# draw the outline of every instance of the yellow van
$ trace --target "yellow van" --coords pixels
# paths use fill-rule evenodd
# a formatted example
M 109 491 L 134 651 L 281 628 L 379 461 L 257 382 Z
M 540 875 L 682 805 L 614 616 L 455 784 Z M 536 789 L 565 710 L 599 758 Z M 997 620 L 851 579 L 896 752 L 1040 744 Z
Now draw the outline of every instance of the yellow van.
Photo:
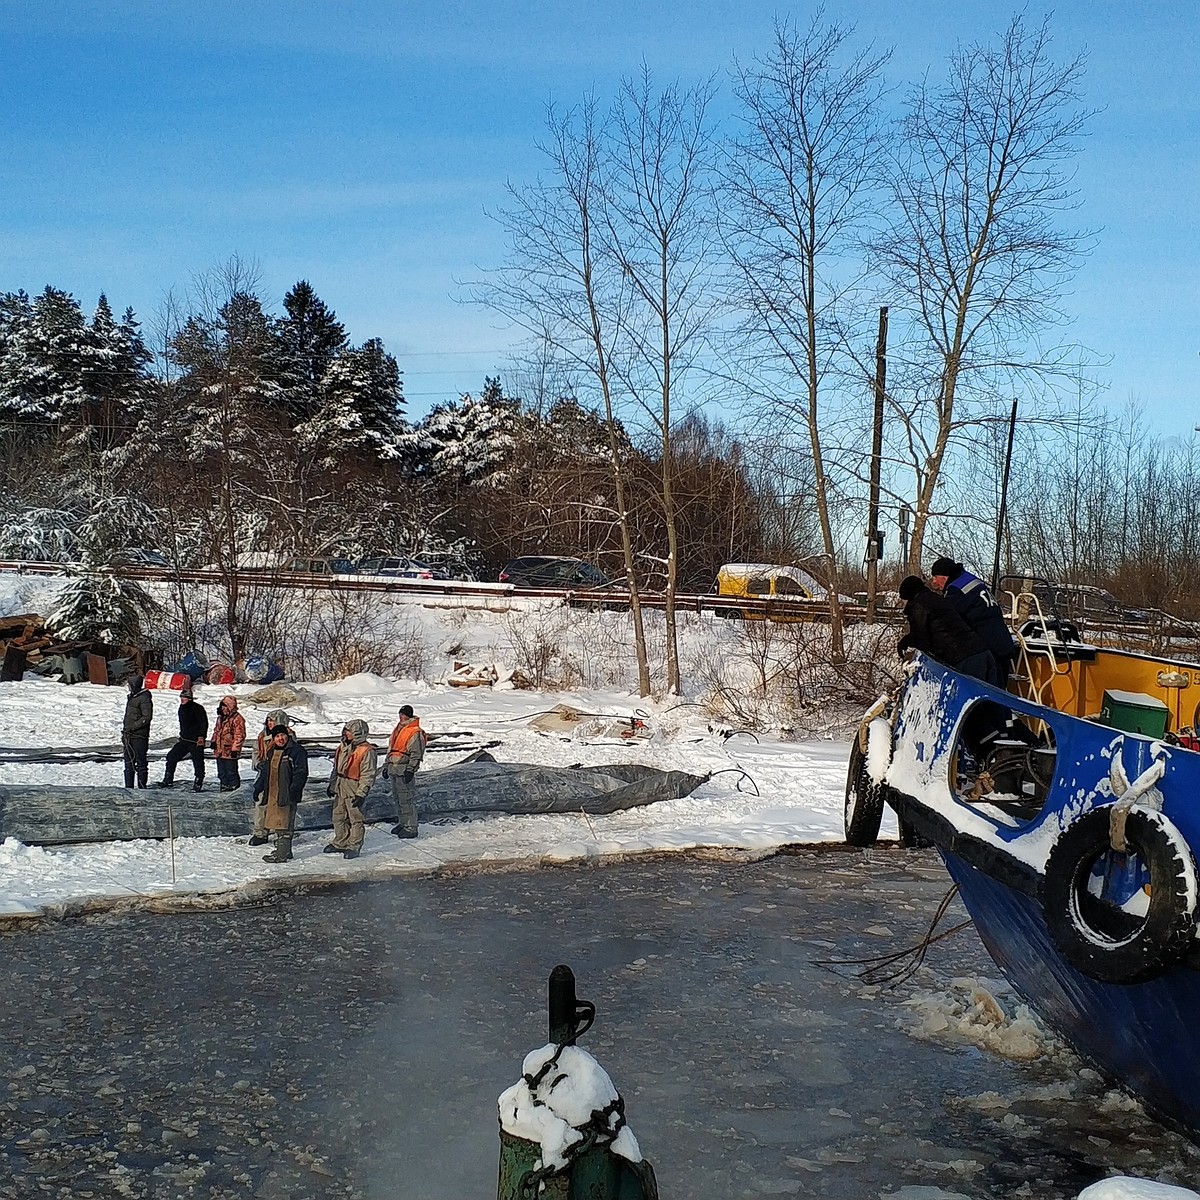
M 717 595 L 769 601 L 774 600 L 786 601 L 824 599 L 826 591 L 816 579 L 798 567 L 767 564 L 729 563 L 720 568 L 714 590 Z M 765 614 L 755 611 L 742 611 L 731 608 L 716 610 L 723 615 L 743 617 L 749 619 L 763 619 Z M 779 620 L 802 620 L 804 616 L 792 615 L 771 618 Z

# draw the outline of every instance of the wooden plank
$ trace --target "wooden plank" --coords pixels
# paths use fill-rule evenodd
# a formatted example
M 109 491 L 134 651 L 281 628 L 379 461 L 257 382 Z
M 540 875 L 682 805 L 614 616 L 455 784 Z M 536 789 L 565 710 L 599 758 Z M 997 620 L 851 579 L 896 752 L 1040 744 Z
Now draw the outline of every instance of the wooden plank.
M 105 686 L 109 684 L 107 660 L 101 655 L 89 652 L 83 655 L 89 683 Z

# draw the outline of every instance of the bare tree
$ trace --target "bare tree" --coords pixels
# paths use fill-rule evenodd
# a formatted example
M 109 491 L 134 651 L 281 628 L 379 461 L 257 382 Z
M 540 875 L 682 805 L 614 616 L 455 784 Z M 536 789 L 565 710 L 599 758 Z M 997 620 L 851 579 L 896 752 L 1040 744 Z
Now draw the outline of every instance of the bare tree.
M 499 310 L 594 381 L 604 409 L 623 558 L 629 589 L 641 696 L 649 695 L 651 685 L 632 534 L 624 436 L 618 421 L 618 372 L 613 369 L 614 355 L 620 352 L 630 297 L 622 273 L 604 247 L 604 222 L 607 127 L 598 114 L 595 98 L 588 98 L 580 108 L 563 113 L 550 108 L 547 114 L 548 140 L 539 146 L 549 162 L 551 178 L 523 186 L 509 185 L 511 205 L 496 217 L 510 238 L 509 260 L 477 297 Z
M 929 520 L 937 508 L 935 494 L 952 448 L 975 416 L 974 405 L 1011 392 L 1020 376 L 1061 367 L 1066 354 L 1037 349 L 1038 339 L 1061 319 L 1058 303 L 1064 285 L 1085 247 L 1086 235 L 1060 228 L 1059 217 L 1075 205 L 1068 166 L 1089 114 L 1080 108 L 1076 88 L 1084 67 L 1080 57 L 1061 64 L 1052 59 L 1048 24 L 1029 30 L 1018 15 L 994 45 L 970 45 L 953 54 L 946 82 L 917 87 L 903 122 L 893 173 L 895 221 L 875 245 L 879 262 L 893 288 L 893 313 L 900 309 L 910 321 L 908 380 L 891 385 L 892 398 L 907 390 L 908 402 L 898 402 L 909 458 L 916 477 L 916 500 L 909 564 L 919 570 Z
M 605 209 L 608 249 L 635 299 L 623 327 L 628 352 L 614 361 L 624 386 L 655 429 L 660 450 L 659 495 L 667 541 L 665 603 L 666 690 L 674 695 L 681 691 L 675 605 L 679 560 L 673 424 L 680 414 L 677 402 L 685 378 L 707 338 L 716 307 L 712 283 L 716 234 L 713 201 L 714 144 L 706 115 L 713 91 L 711 82 L 685 90 L 674 84 L 656 93 L 648 68 L 638 78 L 625 81 L 615 110 L 612 155 Z
M 777 23 L 772 54 L 738 71 L 736 91 L 746 110 L 747 133 L 733 144 L 726 169 L 735 204 L 727 217 L 726 240 L 736 267 L 741 301 L 748 314 L 741 330 L 755 373 L 762 377 L 759 420 L 801 422 L 806 433 L 830 608 L 834 660 L 844 656 L 829 457 L 825 443 L 827 384 L 844 363 L 846 332 L 842 298 L 854 292 L 858 269 L 847 267 L 846 254 L 863 234 L 881 155 L 879 122 L 880 72 L 888 56 L 867 49 L 849 55 L 845 46 L 853 30 L 839 25 L 823 25 L 820 11 L 803 35 L 788 23 Z

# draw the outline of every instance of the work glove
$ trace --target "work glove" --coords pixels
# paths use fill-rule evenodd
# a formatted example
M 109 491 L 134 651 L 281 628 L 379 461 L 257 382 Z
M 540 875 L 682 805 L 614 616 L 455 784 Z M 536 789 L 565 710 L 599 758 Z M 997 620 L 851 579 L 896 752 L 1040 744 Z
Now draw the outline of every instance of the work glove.
M 335 789 L 332 780 L 331 780 L 326 789 L 326 794 L 329 798 L 333 798 L 335 794 Z
M 415 771 L 411 770 L 408 770 L 403 773 L 402 778 L 406 784 L 410 784 L 413 782 L 415 775 Z
M 382 778 L 386 780 L 389 779 L 389 773 L 388 766 L 385 764 L 382 769 Z
M 259 794 L 255 794 L 254 801 L 256 805 L 266 805 L 266 800 L 265 795 Z
M 361 796 L 352 798 L 351 803 L 351 807 L 361 810 L 365 797 Z

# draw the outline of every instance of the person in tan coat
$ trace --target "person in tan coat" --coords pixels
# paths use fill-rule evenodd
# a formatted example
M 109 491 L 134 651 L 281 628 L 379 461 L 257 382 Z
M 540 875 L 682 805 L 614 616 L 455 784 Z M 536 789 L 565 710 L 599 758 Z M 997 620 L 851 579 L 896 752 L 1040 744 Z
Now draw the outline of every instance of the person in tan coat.
M 270 742 L 259 768 L 254 787 L 255 813 L 255 833 L 249 840 L 250 845 L 264 844 L 272 831 L 276 836 L 273 852 L 263 857 L 265 862 L 280 863 L 292 860 L 292 845 L 296 808 L 302 798 L 308 774 L 308 753 L 293 736 L 286 724 L 272 727 Z
M 261 731 L 259 732 L 251 749 L 251 767 L 256 773 L 271 746 L 271 730 L 278 725 L 291 727 L 290 718 L 287 712 L 281 709 L 276 709 L 268 712 Z M 295 737 L 295 730 L 291 731 Z
M 377 775 L 377 748 L 368 741 L 369 728 L 364 720 L 354 719 L 347 722 L 342 731 L 342 740 L 336 752 L 327 792 L 333 800 L 333 840 L 323 848 L 325 853 L 342 853 L 346 859 L 359 857 L 365 836 L 362 806 Z

